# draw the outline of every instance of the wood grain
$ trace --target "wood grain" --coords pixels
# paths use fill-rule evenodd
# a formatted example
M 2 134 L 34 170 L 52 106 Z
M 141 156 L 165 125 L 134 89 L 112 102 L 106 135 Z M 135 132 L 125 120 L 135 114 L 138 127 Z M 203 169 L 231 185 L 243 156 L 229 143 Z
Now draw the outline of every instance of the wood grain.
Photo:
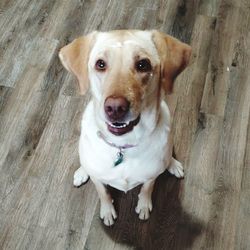
M 248 250 L 250 239 L 250 167 L 250 30 L 250 2 L 245 0 L 167 0 L 148 1 L 88 0 L 42 0 L 38 1 L 28 0 L 7 1 L 1 0 L 0 5 L 0 204 L 0 249 L 74 250 L 119 249 L 179 249 L 225 249 Z M 91 181 L 77 190 L 72 184 L 73 174 L 79 165 L 77 148 L 80 131 L 80 122 L 83 111 L 90 98 L 89 94 L 84 97 L 78 96 L 75 78 L 64 70 L 57 57 L 59 48 L 81 35 L 94 30 L 127 29 L 125 28 L 150 29 L 158 29 L 171 34 L 192 46 L 193 53 L 190 65 L 186 71 L 177 78 L 174 89 L 174 93 L 166 98 L 174 116 L 173 121 L 174 147 L 177 158 L 184 163 L 185 179 L 180 181 L 164 172 L 157 180 L 153 194 L 154 209 L 148 222 L 141 222 L 134 211 L 137 201 L 139 186 L 126 194 L 110 188 L 118 214 L 116 224 L 110 228 L 104 227 L 99 217 L 99 204 L 97 194 Z

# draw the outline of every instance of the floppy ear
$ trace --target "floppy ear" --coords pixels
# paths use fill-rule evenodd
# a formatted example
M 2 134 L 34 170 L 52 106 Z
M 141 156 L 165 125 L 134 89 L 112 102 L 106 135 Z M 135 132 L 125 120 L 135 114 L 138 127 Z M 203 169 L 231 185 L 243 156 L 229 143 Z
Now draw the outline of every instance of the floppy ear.
M 79 87 L 80 93 L 81 95 L 85 94 L 89 86 L 88 68 L 88 64 L 89 54 L 94 43 L 96 32 L 93 32 L 88 35 L 76 39 L 72 42 L 61 49 L 59 53 L 59 57 L 63 65 L 66 69 L 74 74 L 77 78 L 79 83 Z
M 156 46 L 160 58 L 161 70 L 161 78 L 160 76 L 161 83 L 166 93 L 172 93 L 174 81 L 179 74 L 185 69 L 189 62 L 191 54 L 191 48 L 189 45 L 185 44 L 174 38 L 161 32 L 155 30 L 153 33 L 153 40 Z

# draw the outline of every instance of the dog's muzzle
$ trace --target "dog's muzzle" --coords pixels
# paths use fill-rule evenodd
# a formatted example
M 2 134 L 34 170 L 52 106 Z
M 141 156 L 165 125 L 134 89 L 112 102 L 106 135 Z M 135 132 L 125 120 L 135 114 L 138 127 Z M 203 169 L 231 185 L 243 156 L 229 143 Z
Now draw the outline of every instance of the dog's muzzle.
M 125 97 L 119 96 L 110 96 L 105 100 L 104 105 L 104 109 L 106 117 L 108 121 L 107 122 L 108 129 L 112 134 L 117 135 L 122 135 L 129 132 L 133 130 L 134 126 L 136 126 L 140 120 L 140 116 L 139 116 L 134 120 L 126 122 L 125 122 L 129 112 L 130 107 L 130 103 Z

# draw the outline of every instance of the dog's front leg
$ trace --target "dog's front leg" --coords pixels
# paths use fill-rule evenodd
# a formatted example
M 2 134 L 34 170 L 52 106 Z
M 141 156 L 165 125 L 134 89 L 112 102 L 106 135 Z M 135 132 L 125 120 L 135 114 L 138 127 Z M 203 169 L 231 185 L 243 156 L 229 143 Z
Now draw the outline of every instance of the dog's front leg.
M 114 219 L 118 218 L 114 207 L 112 203 L 113 203 L 113 201 L 110 195 L 105 187 L 101 182 L 96 179 L 91 177 L 91 179 L 95 185 L 97 191 L 100 199 L 100 216 L 102 220 L 103 218 L 104 223 L 106 226 L 110 226 L 114 224 Z
M 155 179 L 153 179 L 143 184 L 143 185 L 138 196 L 138 202 L 135 210 L 138 215 L 139 213 L 139 217 L 141 220 L 145 220 L 148 219 L 152 210 L 152 198 L 151 198 L 154 185 L 155 181 Z

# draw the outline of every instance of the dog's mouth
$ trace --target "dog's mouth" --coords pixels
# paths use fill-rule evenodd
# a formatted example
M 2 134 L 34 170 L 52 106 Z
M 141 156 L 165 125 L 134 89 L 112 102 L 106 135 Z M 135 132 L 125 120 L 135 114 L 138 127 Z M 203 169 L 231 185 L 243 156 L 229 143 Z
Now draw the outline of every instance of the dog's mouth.
M 127 133 L 133 130 L 134 127 L 139 123 L 140 119 L 140 114 L 135 120 L 125 123 L 116 122 L 112 123 L 110 122 L 106 122 L 107 124 L 108 130 L 113 134 L 119 136 Z

